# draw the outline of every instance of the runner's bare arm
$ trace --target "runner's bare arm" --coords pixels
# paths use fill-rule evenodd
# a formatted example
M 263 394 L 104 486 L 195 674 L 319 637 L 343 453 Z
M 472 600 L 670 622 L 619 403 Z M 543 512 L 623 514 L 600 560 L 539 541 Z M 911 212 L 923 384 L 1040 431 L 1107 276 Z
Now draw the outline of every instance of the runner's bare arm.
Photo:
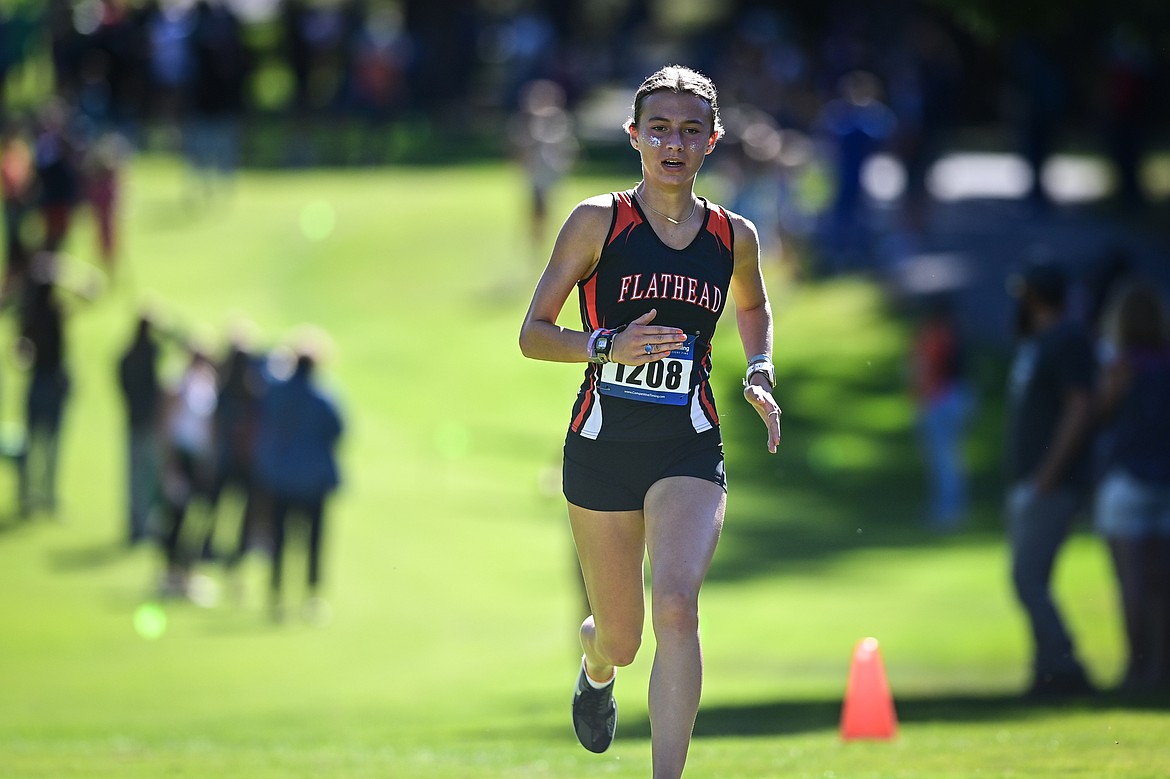
M 587 348 L 590 333 L 558 326 L 557 320 L 577 282 L 588 277 L 596 265 L 612 219 L 612 204 L 608 194 L 585 200 L 577 206 L 567 219 L 558 236 L 548 264 L 539 281 L 521 329 L 519 342 L 522 353 L 532 359 L 562 362 L 583 362 L 588 360 Z M 611 360 L 634 365 L 663 359 L 672 345 L 680 344 L 686 337 L 679 328 L 652 324 L 656 311 L 651 309 L 630 324 L 629 329 L 615 337 Z M 654 353 L 644 351 L 646 343 L 653 343 Z
M 737 324 L 746 357 L 762 354 L 771 356 L 773 343 L 772 314 L 761 270 L 759 243 L 754 225 L 750 221 L 732 214 L 732 222 L 735 238 L 734 270 L 731 281 L 731 291 L 735 300 Z
M 733 214 L 732 222 L 735 238 L 734 268 L 731 283 L 731 291 L 735 300 L 737 324 L 746 357 L 762 354 L 771 357 L 773 342 L 772 314 L 761 269 L 758 237 L 754 225 L 744 218 Z M 780 409 L 772 394 L 774 389 L 762 373 L 755 373 L 744 390 L 745 399 L 755 408 L 768 430 L 768 452 L 775 453 L 780 440 Z
M 548 263 L 539 280 L 521 328 L 519 341 L 522 354 L 532 359 L 562 362 L 583 362 L 588 360 L 587 349 L 589 333 L 561 327 L 556 323 L 565 303 L 579 281 L 587 277 L 597 263 L 612 214 L 612 207 L 608 196 L 598 196 L 581 202 L 572 211 L 560 230 Z

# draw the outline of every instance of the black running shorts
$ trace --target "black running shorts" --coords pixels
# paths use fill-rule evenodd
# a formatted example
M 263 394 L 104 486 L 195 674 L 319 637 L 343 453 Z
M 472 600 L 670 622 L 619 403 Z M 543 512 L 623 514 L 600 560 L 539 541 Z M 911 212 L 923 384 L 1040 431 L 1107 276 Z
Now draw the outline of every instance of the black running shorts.
M 717 428 L 679 438 L 651 441 L 600 441 L 588 439 L 571 432 L 567 436 L 564 448 L 563 477 L 563 492 L 569 503 L 596 511 L 623 511 L 642 510 L 647 491 L 655 482 L 668 477 L 689 476 L 713 482 L 726 491 L 723 449 L 720 432 Z

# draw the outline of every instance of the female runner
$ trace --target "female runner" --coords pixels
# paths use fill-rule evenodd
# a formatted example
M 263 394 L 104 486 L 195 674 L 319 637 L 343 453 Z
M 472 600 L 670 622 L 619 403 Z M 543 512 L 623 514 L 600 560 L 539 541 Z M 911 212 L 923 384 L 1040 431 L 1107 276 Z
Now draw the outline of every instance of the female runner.
M 780 438 L 780 410 L 773 397 L 772 316 L 761 272 L 757 234 L 751 222 L 694 194 L 695 177 L 722 134 L 716 88 L 708 78 L 686 67 L 668 66 L 649 76 L 636 92 L 627 134 L 641 160 L 642 180 L 631 190 L 592 197 L 577 205 L 561 229 L 522 326 L 519 343 L 525 356 L 546 361 L 588 363 L 565 440 L 563 483 L 571 526 L 592 613 L 579 628 L 583 657 L 573 701 L 573 726 L 582 745 L 594 752 L 604 752 L 612 741 L 617 721 L 613 690 L 616 668 L 632 663 L 640 645 L 644 618 L 643 559 L 648 555 L 651 574 L 651 612 L 656 648 L 648 690 L 654 779 L 681 777 L 700 700 L 702 669 L 697 600 L 722 528 L 726 497 L 722 444 L 710 380 L 712 335 L 730 294 L 748 365 L 743 393 L 767 426 L 767 449 L 774 454 Z M 556 321 L 573 288 L 577 288 L 584 330 L 559 328 Z

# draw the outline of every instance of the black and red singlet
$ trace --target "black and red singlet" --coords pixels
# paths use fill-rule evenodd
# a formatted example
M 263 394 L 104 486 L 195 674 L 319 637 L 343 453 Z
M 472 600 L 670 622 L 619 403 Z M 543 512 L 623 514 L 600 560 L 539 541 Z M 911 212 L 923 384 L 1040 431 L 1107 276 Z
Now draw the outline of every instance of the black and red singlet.
M 658 440 L 703 432 L 719 425 L 711 383 L 711 341 L 720 315 L 726 306 L 734 263 L 732 226 L 726 210 L 703 199 L 703 225 L 689 245 L 676 250 L 661 241 L 631 191 L 613 193 L 613 218 L 597 267 L 578 286 L 582 322 L 586 330 L 622 327 L 654 308 L 658 313 L 651 324 L 678 328 L 694 338 L 686 347 L 673 351 L 666 359 L 643 366 L 588 365 L 572 414 L 569 432 L 594 440 Z

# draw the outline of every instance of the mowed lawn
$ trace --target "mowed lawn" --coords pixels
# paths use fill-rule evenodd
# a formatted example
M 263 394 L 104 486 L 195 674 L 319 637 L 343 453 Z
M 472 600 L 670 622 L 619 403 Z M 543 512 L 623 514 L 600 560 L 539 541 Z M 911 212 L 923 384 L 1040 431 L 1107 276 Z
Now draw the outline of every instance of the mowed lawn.
M 60 516 L 17 520 L 12 469 L 0 470 L 0 771 L 4 777 L 649 777 L 645 690 L 654 640 L 619 681 L 620 736 L 608 754 L 593 756 L 577 746 L 568 722 L 581 605 L 558 480 L 561 439 L 582 367 L 525 361 L 516 347 L 517 330 L 541 263 L 528 248 L 521 178 L 507 166 L 243 173 L 230 193 L 206 202 L 188 200 L 182 168 L 166 159 L 145 159 L 127 173 L 124 263 L 99 298 L 72 306 L 68 349 L 75 380 L 62 451 Z M 706 686 L 688 777 L 1164 777 L 1170 774 L 1170 716 L 1152 702 L 1106 698 L 1048 707 L 1024 706 L 1016 698 L 1026 682 L 1026 628 L 1011 597 L 997 511 L 998 355 L 979 363 L 984 394 L 969 451 L 978 476 L 971 528 L 953 537 L 930 536 L 919 525 L 921 475 L 904 384 L 905 324 L 863 282 L 796 283 L 770 263 L 785 436 L 779 455 L 768 457 L 755 415 L 737 397 L 743 357 L 729 316 L 717 343 L 716 372 L 732 485 L 725 536 L 703 598 Z M 349 426 L 343 449 L 345 485 L 330 510 L 325 575 L 332 620 L 322 627 L 294 618 L 274 626 L 265 612 L 266 559 L 254 554 L 237 583 L 212 564 L 202 569 L 220 589 L 214 607 L 164 601 L 151 630 L 136 630 L 134 615 L 154 601 L 160 564 L 153 548 L 124 549 L 124 434 L 114 370 L 143 299 L 218 349 L 232 324 L 246 317 L 269 346 L 306 321 L 327 329 L 336 346 L 324 373 L 342 400 Z M 1098 541 L 1082 531 L 1059 562 L 1058 591 L 1095 678 L 1107 686 L 1120 674 L 1122 647 L 1109 562 Z M 893 742 L 843 743 L 836 730 L 853 645 L 866 635 L 878 637 L 901 722 Z M 580 196 L 631 185 L 632 176 L 578 176 L 558 193 L 555 222 Z M 6 424 L 18 423 L 23 374 L 5 357 L 0 398 Z M 68 249 L 81 267 L 94 258 L 92 229 L 83 217 Z M 290 596 L 299 595 L 301 562 L 289 566 Z M 230 532 L 236 505 L 222 510 Z

